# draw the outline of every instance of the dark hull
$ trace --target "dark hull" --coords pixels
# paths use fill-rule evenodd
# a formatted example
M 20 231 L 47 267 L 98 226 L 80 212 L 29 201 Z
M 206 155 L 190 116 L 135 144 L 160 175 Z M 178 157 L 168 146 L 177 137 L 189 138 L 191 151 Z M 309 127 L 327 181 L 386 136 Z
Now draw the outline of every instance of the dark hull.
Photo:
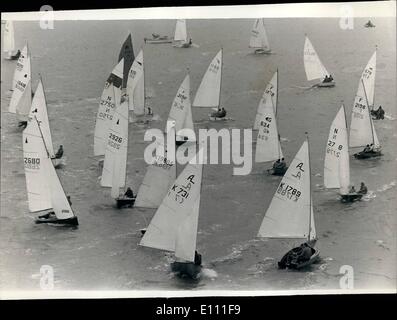
M 59 219 L 53 214 L 47 214 L 38 217 L 35 219 L 35 223 L 38 224 L 47 223 L 63 225 L 76 226 L 80 223 L 78 223 L 78 218 L 75 216 L 71 218 L 65 219 Z
M 195 264 L 192 262 L 174 262 L 172 263 L 171 264 L 171 271 L 182 277 L 187 277 L 193 279 L 197 279 L 198 275 L 203 267 L 200 265 Z
M 174 41 L 171 39 L 150 39 L 144 38 L 144 42 L 150 44 L 158 44 L 171 43 Z
M 262 49 L 257 49 L 253 52 L 256 54 L 271 54 L 271 49 L 266 49 L 268 50 Z
M 341 195 L 341 202 L 344 203 L 350 203 L 361 200 L 363 194 L 348 194 L 346 195 Z
M 319 87 L 333 87 L 335 86 L 335 82 L 333 81 L 331 82 L 322 82 L 317 85 Z
M 368 159 L 382 156 L 382 154 L 379 150 L 379 152 L 361 152 L 354 154 L 354 157 L 357 159 Z
M 284 176 L 285 172 L 287 171 L 288 167 L 284 168 L 286 169 L 276 169 L 272 168 L 267 170 L 268 173 L 272 175 L 280 176 Z
M 282 264 L 283 261 L 288 260 L 287 257 L 290 253 L 290 251 L 285 254 L 278 264 L 279 268 L 283 269 L 286 268 L 299 270 L 312 264 L 319 260 L 319 250 L 315 248 L 312 248 L 312 255 L 309 260 L 298 262 L 293 261 Z
M 120 209 L 124 207 L 133 207 L 133 206 L 135 202 L 135 198 L 120 198 L 116 199 L 116 204 L 118 209 Z

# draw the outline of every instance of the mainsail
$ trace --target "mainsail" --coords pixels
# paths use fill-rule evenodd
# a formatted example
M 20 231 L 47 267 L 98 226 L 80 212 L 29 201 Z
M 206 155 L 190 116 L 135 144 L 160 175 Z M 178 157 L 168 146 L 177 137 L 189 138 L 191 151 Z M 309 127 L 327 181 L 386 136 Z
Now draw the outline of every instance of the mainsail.
M 254 48 L 261 48 L 265 50 L 269 50 L 270 48 L 268 38 L 266 32 L 263 18 L 259 19 L 256 19 L 252 28 L 250 40 L 249 47 Z
M 42 82 L 42 80 L 40 79 L 33 98 L 31 107 L 29 115 L 29 121 L 31 121 L 35 116 L 39 124 L 46 148 L 49 154 L 50 158 L 54 158 L 55 156 L 53 146 L 51 133 L 48 116 L 47 109 L 45 94 Z
M 205 107 L 218 108 L 220 105 L 220 101 L 222 64 L 222 48 L 217 54 L 210 64 L 206 72 L 203 77 L 199 87 L 196 94 L 193 104 L 194 107 Z
M 118 61 L 120 62 L 123 58 L 124 60 L 123 73 L 123 78 L 122 76 L 123 81 L 122 88 L 126 88 L 129 71 L 133 63 L 134 59 L 134 54 L 132 40 L 131 34 L 129 34 L 127 38 L 123 44 L 121 49 L 119 55 Z
M 111 126 L 108 132 L 106 149 L 101 181 L 101 186 L 106 187 L 110 187 L 114 186 L 115 189 L 124 187 L 125 185 L 127 160 L 128 140 L 128 101 L 126 100 L 119 105 L 118 105 L 114 114 Z M 117 176 L 113 173 L 117 171 Z
M 115 67 L 109 77 L 105 84 L 105 87 L 103 91 L 99 105 L 96 121 L 94 137 L 94 155 L 96 156 L 105 154 L 107 140 L 109 128 L 113 117 L 116 101 L 118 105 L 120 102 L 121 88 L 123 73 L 124 60 L 122 59 Z
M 329 74 L 325 67 L 320 60 L 318 55 L 308 37 L 306 36 L 305 40 L 304 49 L 304 65 L 306 73 L 307 78 L 308 82 L 314 79 L 321 79 L 325 78 L 326 75 L 329 76 Z
M 8 56 L 11 56 L 13 51 L 15 50 L 15 44 L 14 31 L 13 22 L 9 20 L 8 19 L 5 23 L 3 39 L 3 51 L 8 53 Z
M 374 106 L 375 89 L 376 67 L 376 62 L 377 50 L 375 50 L 363 72 L 362 75 L 363 84 L 364 86 L 368 101 L 368 104 L 371 110 Z
M 31 83 L 31 62 L 29 50 L 27 45 L 25 45 L 17 62 L 16 67 L 14 74 L 13 81 L 13 91 L 9 107 L 9 112 L 14 113 L 18 113 L 20 120 L 27 120 L 28 115 L 31 107 L 32 94 Z
M 277 70 L 270 81 L 267 85 L 258 106 L 257 112 L 254 124 L 254 130 L 260 129 L 259 128 L 259 126 L 264 114 L 265 114 L 265 110 L 269 108 L 273 108 L 275 114 L 277 113 L 278 87 L 278 70 Z
M 348 136 L 344 104 L 342 105 L 331 125 L 327 142 L 324 164 L 324 186 L 327 188 L 341 188 L 344 190 L 349 187 L 350 181 L 349 154 L 348 153 Z
M 202 163 L 188 163 L 185 168 L 172 185 L 152 219 L 139 245 L 175 252 L 177 257 L 189 261 L 194 261 L 194 254 L 195 248 L 192 247 L 196 241 L 195 236 L 191 233 L 197 233 L 198 208 L 201 190 L 202 170 Z
M 45 163 L 48 157 L 38 123 L 36 117 L 31 120 L 33 121 L 29 121 L 27 126 L 23 132 L 22 137 L 25 174 L 29 208 L 30 212 L 35 212 L 50 209 L 52 206 L 50 194 L 50 189 L 48 177 L 48 169 L 46 168 Z
M 144 106 L 145 108 L 145 90 L 144 73 L 144 69 L 143 50 L 140 50 L 132 65 L 130 71 L 129 69 L 127 84 L 127 88 L 126 92 L 129 97 L 129 110 L 133 110 L 135 115 L 144 115 L 145 111 Z
M 174 38 L 174 41 L 187 42 L 187 35 L 186 20 L 184 19 L 178 19 L 176 23 Z
M 315 237 L 314 229 L 315 230 L 312 206 L 310 180 L 310 162 L 308 141 L 305 141 L 296 155 L 280 183 L 267 211 L 260 227 L 258 234 L 259 237 L 279 238 L 307 238 L 311 239 Z

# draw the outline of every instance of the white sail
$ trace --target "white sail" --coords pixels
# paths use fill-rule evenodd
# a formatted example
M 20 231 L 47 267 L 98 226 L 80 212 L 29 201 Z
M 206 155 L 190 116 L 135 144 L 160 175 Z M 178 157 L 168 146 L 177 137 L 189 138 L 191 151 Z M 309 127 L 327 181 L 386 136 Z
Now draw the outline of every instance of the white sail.
M 120 104 L 119 96 L 120 98 L 120 89 L 122 82 L 123 77 L 123 73 L 124 59 L 122 59 L 115 67 L 112 72 L 105 84 L 105 87 L 102 94 L 97 114 L 94 136 L 94 155 L 96 156 L 105 154 L 108 133 L 112 120 L 116 104 L 116 100 Z
M 304 47 L 304 65 L 306 73 L 307 78 L 308 82 L 314 79 L 319 79 L 323 78 L 327 75 L 329 76 L 328 72 L 320 60 L 318 55 L 308 37 L 306 36 Z
M 311 209 L 310 170 L 308 141 L 305 141 L 299 150 L 279 185 L 262 222 L 258 235 L 259 237 L 280 238 L 308 238 L 312 219 Z
M 158 208 L 163 200 L 172 184 L 176 178 L 176 167 L 175 162 L 168 160 L 166 152 L 164 156 L 160 155 L 157 156 L 153 164 L 150 164 L 148 167 L 142 183 L 139 188 L 134 205 L 134 207 Z
M 10 57 L 12 53 L 15 49 L 15 44 L 14 31 L 13 22 L 9 20 L 8 19 L 5 23 L 3 39 L 3 51 L 8 53 L 8 54 Z
M 13 80 L 13 90 L 10 102 L 9 108 L 9 112 L 18 114 L 21 120 L 26 120 L 30 110 L 32 97 L 31 96 L 32 92 L 31 87 L 31 62 L 29 50 L 27 45 L 25 45 L 17 62 Z
M 189 129 L 194 131 L 194 127 L 192 119 L 191 103 L 190 98 L 190 78 L 189 74 L 187 74 L 179 88 L 171 106 L 171 107 L 167 122 L 171 121 L 175 121 L 175 128 L 177 136 L 176 135 L 176 140 L 182 139 L 186 136 L 189 141 L 195 141 L 195 137 L 190 134 L 183 129 Z
M 364 70 L 361 78 L 363 81 L 363 83 L 367 97 L 370 110 L 374 107 L 375 86 L 376 70 L 376 58 L 377 50 L 375 50 L 375 51 L 371 57 Z
M 210 64 L 203 78 L 197 91 L 193 104 L 194 107 L 210 107 L 212 108 L 219 107 L 220 103 L 220 99 L 222 64 L 222 48 L 217 54 Z
M 200 203 L 200 193 L 194 203 L 191 211 L 187 213 L 187 215 L 177 228 L 177 232 L 175 242 L 175 257 L 181 260 L 190 262 L 194 262 L 195 256 L 196 245 L 198 224 Z
M 118 105 L 114 114 L 111 126 L 108 132 L 106 149 L 101 181 L 101 186 L 106 187 L 112 187 L 113 183 L 116 187 L 121 188 L 125 186 L 127 158 L 128 140 L 128 101 L 126 100 L 119 105 Z M 114 170 L 118 170 L 118 176 L 114 176 Z
M 274 109 L 272 105 L 266 105 L 263 111 L 262 120 L 260 121 L 258 133 L 257 138 L 256 147 L 255 162 L 263 162 L 274 161 L 283 158 L 283 155 L 280 143 L 278 131 L 277 126 L 277 121 L 274 113 Z
M 28 203 L 30 212 L 35 212 L 49 209 L 52 207 L 49 187 L 48 172 L 47 168 L 45 166 L 45 162 L 48 157 L 40 130 L 36 119 L 35 118 L 29 121 L 27 126 L 23 132 L 22 139 L 23 148 L 24 166 L 28 199 Z
M 265 50 L 269 50 L 270 48 L 268 38 L 266 32 L 264 23 L 264 19 L 260 19 L 256 19 L 252 28 L 250 40 L 249 47 L 254 48 L 261 48 Z
M 143 115 L 145 112 L 145 94 L 144 73 L 144 69 L 143 50 L 140 50 L 133 63 L 130 69 L 128 74 L 127 87 L 126 91 L 129 98 L 129 110 L 133 110 L 135 115 Z
M 48 116 L 46 100 L 43 85 L 41 79 L 40 79 L 33 98 L 31 107 L 29 115 L 29 121 L 35 117 L 40 125 L 41 132 L 43 136 L 44 142 L 50 157 L 53 158 L 55 157 L 53 146 L 51 133 Z
M 143 246 L 176 252 L 176 241 L 191 241 L 191 235 L 186 234 L 191 231 L 192 226 L 185 226 L 185 219 L 191 219 L 192 212 L 197 204 L 201 191 L 202 169 L 202 164 L 196 164 L 188 163 L 169 190 L 151 221 L 140 243 Z M 180 247 L 177 251 L 180 252 Z M 183 250 L 184 254 L 187 251 Z
M 176 23 L 174 38 L 174 42 L 175 41 L 187 42 L 187 35 L 186 20 L 184 19 L 178 19 Z
M 258 106 L 257 112 L 254 124 L 254 130 L 258 130 L 259 126 L 260 123 L 263 117 L 265 108 L 268 107 L 272 107 L 274 110 L 275 115 L 277 113 L 278 85 L 278 71 L 276 71 L 271 79 L 267 85 Z
M 317 239 L 316 229 L 315 226 L 315 222 L 313 208 L 313 204 L 311 201 L 311 215 L 310 230 L 310 234 L 309 239 L 312 240 Z
M 324 164 L 324 186 L 327 188 L 340 188 L 342 187 L 340 179 L 340 168 L 342 171 L 344 184 L 350 185 L 350 174 L 348 148 L 348 134 L 346 124 L 345 107 L 342 105 L 331 125 L 327 142 Z

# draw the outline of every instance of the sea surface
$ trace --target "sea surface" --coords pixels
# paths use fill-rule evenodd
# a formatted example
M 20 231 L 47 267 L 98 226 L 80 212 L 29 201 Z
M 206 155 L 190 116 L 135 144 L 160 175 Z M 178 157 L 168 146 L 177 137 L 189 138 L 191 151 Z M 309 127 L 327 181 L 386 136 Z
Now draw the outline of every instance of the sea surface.
M 169 44 L 144 44 L 143 37 L 151 37 L 152 32 L 173 36 L 175 20 L 87 21 L 56 21 L 54 30 L 41 30 L 38 22 L 15 22 L 16 46 L 21 49 L 27 40 L 32 54 L 33 89 L 40 73 L 44 84 L 54 148 L 64 145 L 64 167 L 57 172 L 67 193 L 71 196 L 74 210 L 81 224 L 76 229 L 34 224 L 34 216 L 28 210 L 23 161 L 21 134 L 15 115 L 8 112 L 15 61 L 1 60 L 1 204 L 0 227 L 0 290 L 39 290 L 41 265 L 53 266 L 55 280 L 54 288 L 60 290 L 211 290 L 216 289 L 233 290 L 340 289 L 340 268 L 345 265 L 354 267 L 354 288 L 377 290 L 396 288 L 396 168 L 397 158 L 396 137 L 396 27 L 394 18 L 373 18 L 376 28 L 363 28 L 366 19 L 356 19 L 354 30 L 342 30 L 338 19 L 330 18 L 290 19 L 265 19 L 272 54 L 267 56 L 255 55 L 248 46 L 252 19 L 188 20 L 188 32 L 196 45 L 188 49 L 178 49 Z M 277 262 L 297 241 L 256 238 L 261 221 L 281 178 L 264 173 L 271 164 L 255 164 L 250 175 L 233 176 L 233 164 L 205 165 L 198 228 L 197 249 L 202 254 L 204 270 L 199 281 L 186 281 L 173 276 L 168 268 L 173 254 L 139 246 L 141 228 L 146 227 L 154 213 L 154 209 L 115 209 L 109 189 L 99 186 L 100 168 L 93 154 L 94 128 L 99 99 L 106 79 L 117 61 L 120 46 L 131 31 L 135 54 L 143 47 L 144 55 L 147 103 L 155 112 L 157 120 L 145 125 L 131 124 L 127 168 L 127 184 L 137 191 L 147 168 L 142 156 L 146 145 L 142 138 L 147 128 L 163 128 L 174 97 L 189 68 L 191 77 L 192 100 L 208 64 L 222 46 L 224 57 L 221 102 L 228 112 L 229 121 L 210 122 L 206 120 L 208 111 L 192 108 L 195 128 L 251 128 L 259 101 L 266 85 L 278 67 L 279 73 L 278 129 L 281 135 L 283 152 L 288 163 L 292 160 L 305 138 L 305 132 L 309 132 L 312 173 L 313 204 L 321 261 L 301 272 L 276 269 Z M 385 155 L 375 160 L 361 161 L 351 158 L 351 178 L 356 187 L 364 180 L 370 192 L 362 201 L 351 204 L 339 203 L 337 191 L 323 189 L 323 170 L 325 149 L 330 124 L 344 101 L 349 123 L 351 110 L 361 72 L 378 45 L 375 103 L 385 109 L 387 118 L 374 124 Z M 306 32 L 321 59 L 336 81 L 335 88 L 309 88 L 313 83 L 307 82 L 303 65 L 303 45 Z

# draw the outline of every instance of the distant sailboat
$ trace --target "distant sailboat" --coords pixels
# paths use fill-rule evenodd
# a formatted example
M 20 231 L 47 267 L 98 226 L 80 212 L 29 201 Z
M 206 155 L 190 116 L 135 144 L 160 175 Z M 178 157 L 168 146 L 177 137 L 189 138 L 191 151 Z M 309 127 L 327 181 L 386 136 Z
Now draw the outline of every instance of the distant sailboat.
M 307 36 L 305 37 L 304 52 L 304 64 L 307 80 L 310 81 L 316 79 L 320 79 L 323 81 L 314 86 L 323 87 L 330 87 L 335 86 L 335 82 L 325 67 L 321 61 L 311 42 Z
M 78 225 L 78 220 L 70 206 L 70 200 L 66 195 L 52 163 L 50 160 L 38 122 L 35 116 L 28 124 L 26 128 L 23 132 L 22 140 L 23 144 L 24 162 L 27 191 L 29 208 L 30 212 L 35 212 L 48 211 L 36 218 L 36 223 L 47 223 L 71 225 Z
M 358 193 L 350 193 L 350 169 L 348 147 L 348 132 L 344 105 L 342 105 L 331 125 L 326 150 L 324 164 L 324 186 L 330 189 L 339 188 L 342 202 L 350 202 L 361 199 L 363 195 Z
M 127 85 L 127 81 L 130 69 L 135 59 L 133 47 L 131 34 L 130 33 L 127 37 L 127 38 L 123 44 L 119 54 L 118 61 L 119 62 L 123 59 L 124 59 L 123 72 L 123 79 L 122 88 L 125 89 Z
M 196 141 L 194 133 L 194 127 L 192 118 L 192 114 L 190 98 L 190 77 L 188 73 L 180 86 L 171 106 L 170 112 L 169 114 L 167 123 L 170 121 L 175 121 L 176 139 L 176 144 L 179 145 L 187 141 L 192 142 Z
M 276 116 L 277 104 L 278 80 L 278 71 L 276 71 L 268 84 L 260 102 L 257 113 L 254 126 L 258 128 L 258 133 L 256 147 L 255 162 L 259 163 L 273 161 L 283 158 L 283 155 L 280 143 L 279 133 L 278 133 Z M 281 170 L 271 169 L 267 171 L 273 173 L 271 174 L 283 175 L 287 169 L 286 167 Z
M 29 115 L 29 122 L 34 118 L 36 118 L 39 124 L 46 148 L 49 154 L 51 160 L 55 167 L 59 166 L 62 155 L 58 154 L 55 154 L 52 141 L 52 137 L 49 123 L 46 99 L 42 80 L 40 77 L 36 91 L 33 98 Z
M 9 112 L 16 113 L 20 122 L 18 126 L 26 126 L 31 106 L 32 99 L 31 76 L 31 62 L 30 53 L 27 45 L 25 45 L 17 62 L 16 67 L 14 74 L 13 81 L 13 90 L 10 102 L 9 108 Z
M 8 19 L 5 23 L 4 29 L 3 42 L 3 50 L 6 54 L 5 59 L 11 60 L 15 60 L 19 58 L 19 56 L 15 55 L 14 56 L 15 48 L 15 40 L 13 22 L 9 20 Z
M 197 254 L 196 249 L 196 242 L 200 203 L 200 199 L 202 178 L 202 165 L 199 161 L 199 164 L 193 163 L 188 163 L 182 172 L 175 181 L 164 198 L 160 206 L 153 217 L 143 237 L 140 242 L 140 245 L 152 248 L 174 252 L 177 260 L 171 264 L 171 270 L 182 275 L 186 275 L 192 278 L 196 278 L 201 270 L 201 255 Z M 201 154 L 202 149 L 195 155 Z
M 191 46 L 192 44 L 191 39 L 188 41 L 187 29 L 186 24 L 186 20 L 184 19 L 178 19 L 176 23 L 174 38 L 174 42 L 173 46 L 176 47 L 183 48 L 187 48 Z
M 352 113 L 350 129 L 349 146 L 352 148 L 361 147 L 365 147 L 368 145 L 372 145 L 372 151 L 355 153 L 354 156 L 359 159 L 363 159 L 381 156 L 381 146 L 379 142 L 370 112 L 370 107 L 374 100 L 374 92 L 376 64 L 376 50 L 375 52 L 369 61 L 360 78 L 359 83 L 352 110 Z
M 106 145 L 107 141 L 109 128 L 112 120 L 115 108 L 116 101 L 120 104 L 121 94 L 121 89 L 123 76 L 124 60 L 122 59 L 115 67 L 105 83 L 105 86 L 101 98 L 97 114 L 94 137 L 94 155 L 97 156 L 105 154 Z
M 316 233 L 314 220 L 311 190 L 311 172 L 310 167 L 309 144 L 307 139 L 302 145 L 280 183 L 266 213 L 259 230 L 257 237 L 295 239 L 306 239 L 308 244 L 314 243 L 316 239 Z M 318 249 L 312 248 L 310 245 L 311 254 L 310 258 L 306 260 L 289 260 L 285 255 L 279 263 L 279 266 L 299 269 L 312 263 L 318 259 L 319 253 Z
M 259 19 L 256 19 L 253 26 L 251 33 L 250 41 L 249 46 L 251 48 L 256 48 L 255 53 L 262 54 L 267 54 L 271 53 L 271 50 L 266 32 L 263 18 Z
M 193 107 L 213 108 L 211 109 L 217 110 L 209 115 L 211 120 L 221 119 L 226 115 L 226 111 L 224 114 L 219 114 L 219 110 L 221 105 L 220 101 L 221 95 L 222 69 L 222 62 L 223 50 L 221 49 L 214 58 L 211 62 L 206 72 L 203 77 L 195 96 L 193 103 Z

